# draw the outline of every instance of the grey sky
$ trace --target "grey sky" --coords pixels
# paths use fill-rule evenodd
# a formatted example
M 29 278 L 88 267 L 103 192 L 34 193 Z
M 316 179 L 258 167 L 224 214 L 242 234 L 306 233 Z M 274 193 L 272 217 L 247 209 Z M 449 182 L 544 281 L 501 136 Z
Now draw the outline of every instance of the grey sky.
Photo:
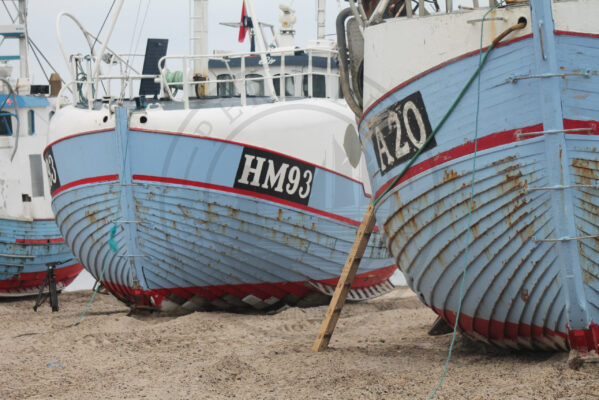
M 169 39 L 169 55 L 188 54 L 188 31 L 189 21 L 188 14 L 189 0 L 126 0 L 109 45 L 119 52 L 127 52 L 138 43 L 137 52 L 144 52 L 147 37 Z M 30 37 L 51 61 L 64 79 L 68 81 L 68 73 L 56 39 L 56 17 L 59 12 L 66 11 L 76 16 L 90 32 L 97 33 L 113 0 L 30 0 L 28 21 Z M 209 3 L 209 50 L 218 50 L 249 51 L 249 41 L 242 44 L 237 43 L 238 30 L 220 25 L 219 22 L 238 22 L 240 18 L 242 0 L 214 0 Z M 316 39 L 316 0 L 295 0 L 293 6 L 297 15 L 296 36 L 298 45 L 305 45 L 309 39 Z M 70 20 L 64 18 L 62 26 L 63 38 L 67 53 L 85 53 L 89 52 L 82 35 Z M 262 22 L 270 23 L 278 27 L 279 3 L 289 4 L 289 0 L 255 0 L 256 12 Z M 338 11 L 337 0 L 327 0 L 327 33 L 334 34 L 334 21 Z M 45 79 L 34 58 L 30 54 L 30 70 L 33 74 L 35 83 L 45 83 Z M 145 11 L 149 3 L 149 8 L 139 43 L 136 36 L 132 43 L 135 20 L 139 10 L 139 18 L 135 35 L 139 32 Z M 17 54 L 16 46 L 5 43 L 0 50 L 1 55 Z M 0 6 L 1 23 L 9 23 L 4 7 Z M 12 1 L 5 1 L 14 16 Z

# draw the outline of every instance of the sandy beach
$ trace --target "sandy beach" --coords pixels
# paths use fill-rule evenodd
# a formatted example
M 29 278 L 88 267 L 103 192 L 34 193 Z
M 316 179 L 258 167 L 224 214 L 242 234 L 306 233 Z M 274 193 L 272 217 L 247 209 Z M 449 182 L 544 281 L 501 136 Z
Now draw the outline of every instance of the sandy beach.
M 34 299 L 0 301 L 1 326 L 0 399 L 221 399 L 228 398 L 251 399 L 424 399 L 432 392 L 441 375 L 451 336 L 429 337 L 426 332 L 436 317 L 407 288 L 399 288 L 389 294 L 366 303 L 346 305 L 329 349 L 322 353 L 312 353 L 311 348 L 326 309 L 322 307 L 307 309 L 289 308 L 274 315 L 245 315 L 213 312 L 198 312 L 180 317 L 128 316 L 128 309 L 110 295 L 98 295 L 90 310 L 79 326 L 72 327 L 91 296 L 91 291 L 68 292 L 60 295 L 60 311 L 53 314 L 47 302 L 35 313 L 32 309 Z M 599 364 L 588 364 L 576 372 L 567 366 L 568 353 L 515 353 L 476 344 L 458 336 L 449 372 L 437 399 L 599 399 Z

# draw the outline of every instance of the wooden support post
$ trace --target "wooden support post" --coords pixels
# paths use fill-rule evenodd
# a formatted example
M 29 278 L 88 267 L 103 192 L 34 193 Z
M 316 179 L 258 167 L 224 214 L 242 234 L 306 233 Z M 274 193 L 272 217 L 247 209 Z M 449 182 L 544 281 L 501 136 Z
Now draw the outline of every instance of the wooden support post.
M 359 266 L 375 224 L 374 205 L 370 203 L 357 232 L 353 245 L 339 280 L 317 337 L 312 349 L 315 353 L 316 352 L 326 349 L 329 343 L 343 307 Z

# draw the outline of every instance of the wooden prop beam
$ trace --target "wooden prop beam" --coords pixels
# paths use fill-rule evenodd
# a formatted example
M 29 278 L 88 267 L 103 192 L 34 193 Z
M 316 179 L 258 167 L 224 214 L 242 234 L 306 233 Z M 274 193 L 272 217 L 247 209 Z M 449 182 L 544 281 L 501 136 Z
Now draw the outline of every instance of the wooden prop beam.
M 354 242 L 330 303 L 326 314 L 315 342 L 312 348 L 313 352 L 318 352 L 327 348 L 339 318 L 342 309 L 344 305 L 349 291 L 354 279 L 361 260 L 363 256 L 375 224 L 374 205 L 370 203 L 357 232 Z

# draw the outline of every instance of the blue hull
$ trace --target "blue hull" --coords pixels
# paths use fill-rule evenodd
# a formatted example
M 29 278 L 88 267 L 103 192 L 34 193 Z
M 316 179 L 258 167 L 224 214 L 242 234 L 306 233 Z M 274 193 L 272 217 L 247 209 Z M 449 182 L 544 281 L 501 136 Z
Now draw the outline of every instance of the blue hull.
M 23 221 L 0 219 L 0 296 L 24 296 L 38 293 L 47 271 L 47 263 L 63 261 L 55 270 L 59 290 L 69 284 L 79 273 L 83 269 L 73 257 L 67 246 L 62 239 L 54 220 L 45 220 Z
M 201 308 L 239 309 L 250 307 L 261 309 L 283 303 L 303 305 L 319 304 L 326 301 L 323 287 L 334 286 L 349 253 L 360 221 L 369 201 L 361 183 L 327 170 L 310 165 L 301 176 L 310 178 L 297 185 L 283 186 L 300 195 L 292 198 L 237 185 L 245 154 L 252 150 L 271 157 L 280 156 L 263 149 L 255 149 L 244 145 L 181 134 L 135 130 L 127 128 L 125 110 L 120 109 L 117 119 L 117 129 L 70 137 L 53 144 L 45 151 L 55 158 L 60 184 L 53 192 L 53 207 L 59 227 L 69 246 L 89 272 L 98 279 L 104 270 L 102 281 L 119 299 L 135 307 L 150 307 L 168 311 L 189 311 Z M 380 294 L 393 288 L 387 280 L 396 268 L 378 232 L 373 235 L 352 294 L 356 300 Z M 108 243 L 114 223 L 118 252 L 112 251 Z
M 386 140 L 391 157 L 395 156 L 393 142 L 387 133 L 377 137 L 376 130 L 386 124 L 391 111 L 402 107 L 419 92 L 430 125 L 435 128 L 480 62 L 478 54 L 464 56 L 433 69 L 394 89 L 367 110 L 359 127 L 376 197 L 382 196 L 376 208 L 376 215 L 388 238 L 388 246 L 411 287 L 427 305 L 453 327 L 460 302 L 459 328 L 470 337 L 506 347 L 537 349 L 599 349 L 599 152 L 599 78 L 595 61 L 599 58 L 599 38 L 592 35 L 555 33 L 546 21 L 551 21 L 551 3 L 533 9 L 533 34 L 504 44 L 492 52 L 481 74 L 480 111 L 473 204 L 469 207 L 473 166 L 477 91 L 475 82 L 436 136 L 435 141 L 387 194 L 383 194 L 408 161 L 395 163 L 385 152 L 381 139 Z M 509 77 L 556 73 L 556 78 L 528 78 L 511 82 Z M 536 30 L 538 19 L 545 19 L 543 45 Z M 466 266 L 464 292 L 460 299 L 460 283 Z

